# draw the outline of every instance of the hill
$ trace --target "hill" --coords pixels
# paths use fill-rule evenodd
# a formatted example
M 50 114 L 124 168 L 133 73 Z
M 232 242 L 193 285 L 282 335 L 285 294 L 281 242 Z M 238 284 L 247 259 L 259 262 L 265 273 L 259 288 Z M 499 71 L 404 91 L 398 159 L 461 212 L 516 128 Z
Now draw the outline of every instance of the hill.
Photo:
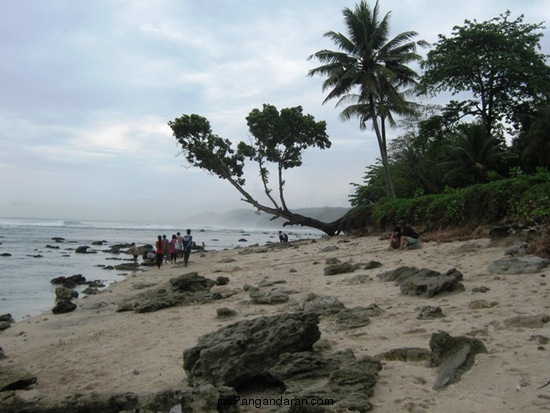
M 243 209 L 232 210 L 225 213 L 205 212 L 189 218 L 188 221 L 192 223 L 196 226 L 213 226 L 227 228 L 282 228 L 283 224 L 285 220 L 281 218 L 271 220 L 274 216 L 263 213 L 257 214 L 255 210 L 242 208 Z M 342 207 L 320 207 L 316 208 L 304 208 L 292 210 L 293 212 L 325 222 L 329 223 L 338 219 L 345 215 L 351 209 Z

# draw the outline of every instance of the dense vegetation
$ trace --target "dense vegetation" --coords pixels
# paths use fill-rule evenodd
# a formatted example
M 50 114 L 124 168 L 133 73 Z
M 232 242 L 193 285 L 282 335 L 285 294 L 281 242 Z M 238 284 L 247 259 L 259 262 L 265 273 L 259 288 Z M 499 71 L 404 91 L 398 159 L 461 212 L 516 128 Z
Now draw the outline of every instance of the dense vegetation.
M 424 70 L 421 81 L 427 94 L 433 95 L 445 91 L 465 97 L 462 101 L 451 100 L 446 106 L 420 105 L 399 122 L 403 133 L 388 144 L 387 160 L 367 167 L 362 183 L 352 183 L 356 190 L 349 198 L 354 209 L 343 219 L 342 226 L 346 231 L 387 230 L 401 217 L 426 230 L 463 227 L 469 228 L 506 222 L 550 225 L 550 68 L 546 63 L 547 55 L 539 53 L 543 24 L 526 24 L 521 16 L 514 20 L 507 12 L 486 22 L 466 21 L 463 26 L 454 26 L 451 36 L 441 36 L 420 64 Z M 392 177 L 396 198 L 387 197 L 387 175 Z
M 351 232 L 377 232 L 390 230 L 398 220 L 404 218 L 423 231 L 429 231 L 461 227 L 475 228 L 479 226 L 506 223 L 533 225 L 550 225 L 550 172 L 541 172 L 532 175 L 523 175 L 513 178 L 500 180 L 484 184 L 478 184 L 459 189 L 450 189 L 440 194 L 428 195 L 400 199 L 384 198 L 375 203 L 354 208 L 344 218 L 342 222 L 343 230 Z

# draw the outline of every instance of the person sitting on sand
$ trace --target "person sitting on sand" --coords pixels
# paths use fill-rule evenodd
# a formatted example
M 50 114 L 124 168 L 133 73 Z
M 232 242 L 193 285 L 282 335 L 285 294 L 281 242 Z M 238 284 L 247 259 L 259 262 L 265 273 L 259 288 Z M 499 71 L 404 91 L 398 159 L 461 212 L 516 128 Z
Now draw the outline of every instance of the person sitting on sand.
M 419 244 L 419 236 L 413 228 L 408 224 L 407 224 L 405 220 L 399 220 L 398 224 L 401 231 L 400 242 L 399 249 L 402 250 L 411 246 Z
M 279 238 L 280 242 L 288 242 L 288 235 L 285 233 L 281 231 L 279 231 Z
M 389 250 L 395 249 L 399 249 L 400 247 L 401 228 L 397 225 L 393 230 L 390 236 L 390 239 Z

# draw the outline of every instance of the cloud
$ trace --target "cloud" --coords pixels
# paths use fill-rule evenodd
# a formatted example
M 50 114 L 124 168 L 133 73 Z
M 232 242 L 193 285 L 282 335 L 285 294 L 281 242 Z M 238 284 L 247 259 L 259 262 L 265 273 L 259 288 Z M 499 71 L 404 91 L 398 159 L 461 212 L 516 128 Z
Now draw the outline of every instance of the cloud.
M 221 211 L 243 205 L 240 194 L 225 182 L 200 170 L 186 168 L 167 122 L 185 113 L 205 116 L 211 123 L 214 133 L 235 141 L 247 139 L 246 115 L 266 102 L 280 108 L 300 105 L 318 120 L 325 120 L 333 145 L 328 151 L 309 150 L 304 156 L 304 166 L 287 175 L 287 197 L 294 206 L 347 205 L 351 182 L 360 182 L 366 167 L 378 158 L 378 147 L 372 130 L 359 131 L 357 120 L 342 122 L 334 102 L 322 103 L 327 94 L 321 90 L 323 78 L 306 76 L 317 63 L 306 59 L 317 50 L 335 47 L 323 34 L 328 30 L 345 31 L 341 9 L 355 6 L 356 1 L 310 0 L 201 1 L 157 0 L 98 0 L 91 2 L 29 0 L 21 2 L 5 2 L 0 19 L 0 79 L 2 90 L 0 97 L 0 184 L 4 190 L 0 202 L 0 216 L 60 217 L 140 220 L 171 222 L 176 216 L 158 217 L 158 205 L 180 205 L 184 215 L 210 209 Z M 550 10 L 544 0 L 521 1 L 469 0 L 453 3 L 430 0 L 381 0 L 381 13 L 391 12 L 392 34 L 415 29 L 421 38 L 433 42 L 441 32 L 449 36 L 453 26 L 463 24 L 464 19 L 487 20 L 510 9 L 514 18 L 524 12 L 529 23 L 549 20 Z M 255 168 L 249 168 L 250 191 L 262 197 Z M 548 28 L 542 44 L 548 54 Z

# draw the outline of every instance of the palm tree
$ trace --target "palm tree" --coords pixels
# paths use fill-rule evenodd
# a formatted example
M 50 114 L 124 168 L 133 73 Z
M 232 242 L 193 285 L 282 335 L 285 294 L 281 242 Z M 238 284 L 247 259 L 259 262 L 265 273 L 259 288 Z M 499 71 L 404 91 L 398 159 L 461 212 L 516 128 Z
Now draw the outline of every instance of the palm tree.
M 486 182 L 489 171 L 497 169 L 505 158 L 505 153 L 499 145 L 497 140 L 491 136 L 487 136 L 485 126 L 479 122 L 472 124 L 465 124 L 460 128 L 454 144 L 445 146 L 449 153 L 450 159 L 442 162 L 438 165 L 446 172 L 443 177 L 444 182 L 460 186 Z
M 418 33 L 410 31 L 402 33 L 389 40 L 389 12 L 380 21 L 378 0 L 372 11 L 366 1 L 362 0 L 353 10 L 347 8 L 343 10 L 348 36 L 338 32 L 330 31 L 324 34 L 337 45 L 340 51 L 321 50 L 308 57 L 318 59 L 323 65 L 309 71 L 308 76 L 319 74 L 327 77 L 323 84 L 323 91 L 330 90 L 323 104 L 334 98 L 339 98 L 336 107 L 348 104 L 340 114 L 341 119 L 346 120 L 357 116 L 360 121 L 360 128 L 365 130 L 368 120 L 372 123 L 378 142 L 386 181 L 386 195 L 396 197 L 389 169 L 387 150 L 386 126 L 395 126 L 393 115 L 412 114 L 416 106 L 405 99 L 419 89 L 419 75 L 406 64 L 422 59 L 416 52 L 417 46 L 426 46 L 426 41 L 411 41 Z

